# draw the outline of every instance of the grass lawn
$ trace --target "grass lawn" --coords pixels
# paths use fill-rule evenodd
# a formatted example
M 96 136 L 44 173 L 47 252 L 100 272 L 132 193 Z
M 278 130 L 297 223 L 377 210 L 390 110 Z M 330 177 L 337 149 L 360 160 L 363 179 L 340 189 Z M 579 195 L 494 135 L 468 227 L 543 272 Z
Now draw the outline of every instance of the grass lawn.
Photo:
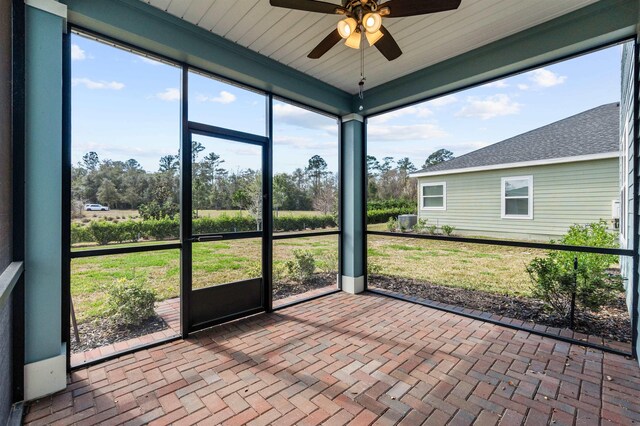
M 180 250 L 160 251 L 73 259 L 71 267 L 71 291 L 75 310 L 79 323 L 104 314 L 107 288 L 120 278 L 142 281 L 156 290 L 159 300 L 178 296 L 180 291 Z M 245 239 L 193 244 L 193 287 L 198 288 L 260 276 L 261 241 L 257 239 Z M 282 274 L 285 262 L 293 258 L 293 250 L 300 249 L 311 251 L 314 255 L 317 272 L 337 272 L 337 263 L 338 237 L 334 235 L 274 241 L 275 278 Z
M 437 241 L 369 236 L 368 261 L 379 268 L 379 273 L 387 275 L 418 279 L 441 285 L 478 289 L 484 291 L 522 296 L 530 296 L 530 281 L 524 267 L 536 256 L 544 256 L 545 251 L 519 248 L 456 243 Z M 103 314 L 107 288 L 118 278 L 142 281 L 156 289 L 160 300 L 179 296 L 179 250 L 164 251 L 74 259 L 72 263 L 72 295 L 79 322 Z M 256 239 L 228 241 L 194 244 L 193 261 L 193 280 L 194 288 L 202 287 L 254 277 L 260 275 L 260 240 Z M 314 255 L 319 272 L 337 272 L 337 235 L 274 241 L 275 281 L 282 278 L 286 261 L 293 258 L 293 249 L 310 250 Z
M 525 268 L 534 257 L 545 257 L 546 251 L 514 247 L 457 243 L 441 241 L 385 237 L 368 235 L 368 263 L 379 269 L 379 274 L 422 280 L 433 284 L 474 289 L 495 293 L 522 296 L 531 296 L 531 282 Z
M 71 223 L 85 223 L 92 220 L 98 220 L 103 218 L 124 219 L 139 219 L 139 215 L 137 210 L 119 210 L 116 209 L 108 211 L 83 211 L 83 217 L 73 219 Z M 232 216 L 239 214 L 248 215 L 247 211 L 239 210 L 199 210 L 198 213 L 200 217 L 218 217 L 226 213 L 227 215 Z M 321 215 L 323 212 L 315 211 L 294 211 L 284 210 L 277 212 L 279 216 L 312 216 Z M 274 218 L 276 214 L 274 210 Z

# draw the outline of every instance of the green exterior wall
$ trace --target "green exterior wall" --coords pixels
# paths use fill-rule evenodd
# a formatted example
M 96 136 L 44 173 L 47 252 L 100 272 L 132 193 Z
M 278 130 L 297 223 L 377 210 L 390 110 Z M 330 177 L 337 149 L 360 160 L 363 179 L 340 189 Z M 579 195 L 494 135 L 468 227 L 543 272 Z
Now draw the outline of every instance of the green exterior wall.
M 419 178 L 418 184 L 433 182 L 446 182 L 446 211 L 426 211 L 419 208 L 419 218 L 428 219 L 428 225 L 451 225 L 456 227 L 455 234 L 535 240 L 545 240 L 557 238 L 567 231 L 570 225 L 577 223 L 584 224 L 603 219 L 610 221 L 612 214 L 612 201 L 618 199 L 619 183 L 618 158 L 549 165 L 474 172 Z M 513 219 L 501 218 L 501 177 L 533 176 L 533 219 Z
M 62 48 L 63 18 L 28 6 L 26 12 L 26 144 L 26 226 L 25 291 L 26 295 L 25 310 L 25 352 L 26 364 L 61 355 L 61 239 L 62 113 Z
M 620 225 L 625 228 L 625 232 L 621 234 L 620 242 L 622 248 L 633 249 L 633 206 L 633 133 L 634 129 L 633 114 L 633 78 L 634 66 L 633 62 L 634 54 L 632 45 L 625 45 L 622 57 L 621 105 L 620 148 L 622 154 L 620 160 L 620 175 L 621 187 L 624 186 L 625 176 L 627 180 L 627 189 L 626 222 Z M 632 289 L 629 284 L 633 266 L 632 259 L 627 257 L 621 257 L 620 263 L 622 273 L 625 278 L 625 286 L 627 293 L 627 304 L 629 309 L 631 309 L 632 295 Z

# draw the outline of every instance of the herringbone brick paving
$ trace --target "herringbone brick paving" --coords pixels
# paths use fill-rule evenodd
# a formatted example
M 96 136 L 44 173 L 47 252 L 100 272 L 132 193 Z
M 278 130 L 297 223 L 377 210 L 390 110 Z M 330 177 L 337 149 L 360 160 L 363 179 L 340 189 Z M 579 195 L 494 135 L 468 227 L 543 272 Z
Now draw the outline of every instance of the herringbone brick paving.
M 139 352 L 71 374 L 67 390 L 30 404 L 25 424 L 174 424 L 277 425 L 298 424 L 357 425 L 376 424 L 429 425 L 552 424 L 556 425 L 629 424 L 640 422 L 640 371 L 635 360 L 516 331 L 386 297 L 368 294 L 356 296 L 340 293 L 270 314 L 259 315 L 200 332 L 189 339 Z

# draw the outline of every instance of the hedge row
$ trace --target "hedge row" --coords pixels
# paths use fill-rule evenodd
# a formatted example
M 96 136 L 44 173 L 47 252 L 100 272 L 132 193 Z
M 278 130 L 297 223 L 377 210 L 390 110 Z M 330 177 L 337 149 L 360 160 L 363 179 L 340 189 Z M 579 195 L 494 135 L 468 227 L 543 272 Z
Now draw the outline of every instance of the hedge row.
M 393 199 L 391 200 L 368 200 L 367 205 L 368 211 L 378 210 L 401 209 L 410 209 L 411 213 L 415 214 L 416 210 L 416 200 L 398 199 Z
M 367 223 L 372 224 L 385 223 L 391 218 L 397 218 L 397 216 L 405 214 L 415 214 L 415 208 L 407 207 L 402 208 L 397 208 L 374 210 L 369 210 L 367 213 Z
M 141 239 L 150 239 L 157 240 L 178 239 L 180 231 L 180 224 L 178 219 L 162 219 L 158 220 L 135 221 L 131 220 L 118 222 L 102 220 L 91 222 L 87 225 L 73 224 L 71 228 L 71 240 L 72 244 L 95 242 L 101 245 L 112 243 L 135 242 Z M 255 231 L 257 227 L 256 221 L 252 217 L 239 215 L 231 216 L 223 215 L 215 218 L 207 217 L 193 219 L 193 233 L 197 235 L 214 233 Z M 318 215 L 316 216 L 283 216 L 274 218 L 274 230 L 285 232 L 330 228 L 337 226 L 333 215 Z M 411 208 L 394 208 L 396 209 L 374 210 L 368 212 L 368 223 L 384 223 L 391 217 L 396 217 L 401 214 L 412 213 Z

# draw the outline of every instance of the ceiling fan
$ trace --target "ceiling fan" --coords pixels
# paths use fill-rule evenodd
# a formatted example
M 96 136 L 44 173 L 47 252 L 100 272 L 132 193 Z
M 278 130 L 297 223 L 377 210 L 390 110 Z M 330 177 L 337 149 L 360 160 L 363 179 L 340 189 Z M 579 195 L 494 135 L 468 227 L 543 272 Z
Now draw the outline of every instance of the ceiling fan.
M 326 2 L 313 0 L 270 0 L 271 6 L 328 14 L 345 15 L 345 19 L 338 22 L 337 28 L 321 41 L 307 56 L 312 59 L 318 59 L 326 53 L 341 40 L 345 38 L 345 43 L 348 47 L 359 49 L 362 42 L 362 35 L 364 34 L 370 46 L 375 46 L 390 62 L 402 55 L 402 50 L 382 23 L 382 17 L 395 18 L 427 14 L 457 9 L 461 5 L 461 0 L 389 0 L 382 3 L 378 0 L 343 0 L 343 6 Z

